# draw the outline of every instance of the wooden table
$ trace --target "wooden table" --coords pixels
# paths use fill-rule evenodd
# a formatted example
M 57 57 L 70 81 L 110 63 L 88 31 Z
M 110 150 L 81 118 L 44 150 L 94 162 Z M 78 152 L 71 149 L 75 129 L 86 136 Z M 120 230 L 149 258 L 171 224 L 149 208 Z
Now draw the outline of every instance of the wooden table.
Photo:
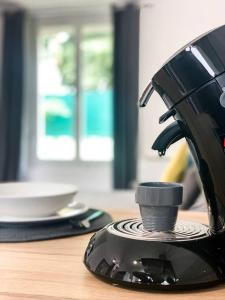
M 201 298 L 205 300 L 212 299 L 225 299 L 225 284 L 214 288 L 191 292 L 143 292 L 119 288 L 103 282 L 97 279 L 87 271 L 82 262 L 85 249 L 91 235 L 84 235 L 84 236 L 41 242 L 10 244 L 0 244 L 0 299 L 8 300 L 12 300 L 16 299 L 21 300 L 42 300 L 46 299 L 53 300 L 79 300 L 83 299 L 88 300 L 105 300 L 109 299 L 122 300 L 134 300 L 174 299 L 186 299 L 188 300 Z M 197 220 L 203 223 L 207 223 L 207 217 L 205 213 L 194 213 L 187 212 L 180 215 L 184 219 L 188 219 Z M 119 211 L 112 211 L 114 219 L 122 219 L 136 216 L 134 212 L 126 213 Z

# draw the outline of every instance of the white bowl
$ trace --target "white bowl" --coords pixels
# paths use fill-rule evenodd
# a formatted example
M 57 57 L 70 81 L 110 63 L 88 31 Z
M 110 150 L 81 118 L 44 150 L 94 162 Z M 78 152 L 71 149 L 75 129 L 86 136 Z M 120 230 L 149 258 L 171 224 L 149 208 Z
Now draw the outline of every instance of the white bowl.
M 51 183 L 20 182 L 13 183 L 0 183 L 0 216 L 15 217 L 42 217 L 51 215 L 63 208 L 73 201 L 73 197 L 77 192 L 77 186 L 67 184 Z

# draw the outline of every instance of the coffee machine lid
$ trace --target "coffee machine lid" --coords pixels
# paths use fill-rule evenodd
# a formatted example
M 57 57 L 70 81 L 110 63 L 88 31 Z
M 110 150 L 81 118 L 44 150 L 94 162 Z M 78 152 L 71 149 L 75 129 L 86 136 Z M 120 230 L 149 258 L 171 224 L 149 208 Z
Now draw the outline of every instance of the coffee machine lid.
M 163 98 L 168 98 L 167 102 L 172 106 L 193 92 L 225 71 L 225 25 L 222 26 L 204 34 L 191 42 L 174 54 L 152 78 L 152 84 L 154 88 Z

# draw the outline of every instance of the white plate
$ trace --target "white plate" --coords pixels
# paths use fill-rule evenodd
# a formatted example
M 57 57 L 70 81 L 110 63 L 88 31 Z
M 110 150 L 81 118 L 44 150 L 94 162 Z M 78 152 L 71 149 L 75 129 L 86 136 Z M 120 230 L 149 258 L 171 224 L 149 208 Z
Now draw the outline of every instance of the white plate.
M 65 207 L 72 202 L 74 197 L 77 192 L 77 187 L 73 185 L 56 183 L 47 183 L 25 182 L 15 182 L 10 183 L 0 183 L 0 218 L 7 216 L 14 217 L 24 217 L 28 218 L 39 217 L 43 217 L 51 215 L 57 212 L 61 209 Z
M 40 217 L 30 217 L 24 218 L 26 217 L 1 217 L 0 215 L 0 222 L 5 223 L 24 223 L 43 222 L 54 221 L 67 219 L 71 217 L 74 217 L 80 215 L 84 213 L 89 209 L 86 205 L 79 203 L 72 203 L 72 204 L 60 210 L 54 214 L 50 216 Z

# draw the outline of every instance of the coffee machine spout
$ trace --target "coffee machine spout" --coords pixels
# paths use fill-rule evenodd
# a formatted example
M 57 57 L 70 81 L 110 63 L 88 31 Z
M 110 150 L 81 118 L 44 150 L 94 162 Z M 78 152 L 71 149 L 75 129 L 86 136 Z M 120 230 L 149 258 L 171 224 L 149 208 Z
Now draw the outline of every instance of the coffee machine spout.
M 162 131 L 153 144 L 152 147 L 153 150 L 157 150 L 159 154 L 159 156 L 165 155 L 166 151 L 170 146 L 172 144 L 176 142 L 185 136 L 184 130 L 181 127 L 177 121 L 174 121 L 173 123 L 168 126 Z

